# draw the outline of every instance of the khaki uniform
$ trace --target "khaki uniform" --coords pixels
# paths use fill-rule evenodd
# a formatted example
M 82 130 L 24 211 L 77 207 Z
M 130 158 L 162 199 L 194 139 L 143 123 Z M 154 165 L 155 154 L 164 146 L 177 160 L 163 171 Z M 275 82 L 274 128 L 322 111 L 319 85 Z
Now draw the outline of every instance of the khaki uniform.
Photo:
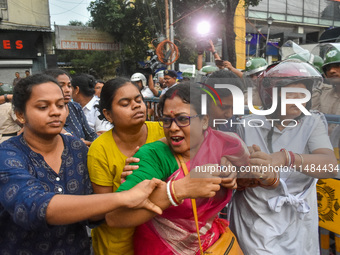
M 312 99 L 312 109 L 318 110 L 323 113 L 326 114 L 340 115 L 340 99 L 338 95 L 332 85 L 324 84 L 313 90 Z
M 318 110 L 319 111 L 325 114 L 340 115 L 340 99 L 338 95 L 332 85 L 325 84 L 321 84 L 321 85 L 313 90 L 312 99 L 312 109 Z M 330 124 L 329 127 L 329 134 L 333 130 L 336 125 L 334 124 Z
M 16 122 L 16 116 L 12 108 L 12 104 L 10 103 L 5 103 L 0 105 L 0 143 L 12 137 L 12 136 L 16 136 L 16 134 L 21 128 Z

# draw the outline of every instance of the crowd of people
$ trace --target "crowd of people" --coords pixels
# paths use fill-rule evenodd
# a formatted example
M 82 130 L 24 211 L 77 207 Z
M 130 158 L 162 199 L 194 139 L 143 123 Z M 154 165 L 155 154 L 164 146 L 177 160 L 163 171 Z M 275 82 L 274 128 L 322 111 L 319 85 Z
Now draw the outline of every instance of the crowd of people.
M 0 251 L 5 254 L 158 254 L 202 254 L 216 248 L 219 239 L 226 235 L 231 235 L 233 242 L 221 243 L 225 251 L 231 249 L 237 254 L 320 254 L 318 231 L 318 219 L 316 185 L 317 179 L 337 177 L 338 165 L 329 136 L 338 130 L 333 125 L 328 126 L 324 114 L 340 114 L 337 99 L 340 95 L 340 47 L 332 46 L 325 54 L 321 74 L 311 63 L 292 58 L 269 65 L 263 58 L 249 59 L 243 72 L 233 67 L 230 62 L 221 60 L 211 40 L 209 50 L 215 58 L 217 70 L 199 80 L 182 81 L 175 70 L 158 71 L 156 81 L 152 74 L 135 73 L 129 78 L 119 77 L 103 82 L 88 74 L 69 75 L 66 71 L 56 69 L 18 79 L 10 88 L 0 87 L 1 140 L 0 147 L 0 227 Z M 234 114 L 234 107 L 241 99 L 255 107 L 253 114 L 242 116 Z M 157 109 L 153 109 L 147 98 L 157 98 Z M 198 51 L 198 65 L 202 69 L 203 53 Z M 148 121 L 156 110 L 157 121 Z M 252 95 L 235 93 L 248 90 Z M 225 89 L 224 83 L 235 89 Z M 92 229 L 89 237 L 86 226 Z

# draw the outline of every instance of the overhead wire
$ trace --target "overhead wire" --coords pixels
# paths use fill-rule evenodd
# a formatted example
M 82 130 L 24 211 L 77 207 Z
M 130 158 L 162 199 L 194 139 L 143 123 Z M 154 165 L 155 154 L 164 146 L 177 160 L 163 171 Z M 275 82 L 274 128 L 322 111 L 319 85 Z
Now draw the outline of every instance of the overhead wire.
M 58 15 L 66 13 L 75 9 L 76 8 L 86 0 L 82 0 L 82 1 L 72 8 L 63 12 L 55 14 L 52 15 Z M 52 5 L 62 8 L 62 7 L 56 5 L 51 3 L 51 5 Z
M 173 25 L 181 20 L 194 13 L 200 10 L 205 7 L 205 6 L 211 2 L 211 0 L 207 1 L 209 2 L 203 4 L 202 6 L 191 12 L 187 14 L 175 21 L 169 25 L 169 27 L 173 26 Z
M 90 17 L 79 13 L 71 10 L 68 10 L 71 12 L 76 14 L 80 16 L 87 17 L 85 18 L 90 18 Z M 59 8 L 64 8 L 59 6 L 58 5 L 52 4 L 51 4 L 52 5 L 53 5 Z M 50 14 L 54 16 L 54 15 L 58 15 L 63 14 L 65 13 L 59 13 L 57 14 Z M 65 14 L 67 12 L 69 11 L 66 11 Z
M 147 11 L 150 18 L 151 19 L 154 26 L 155 33 L 157 33 L 157 29 L 156 24 L 153 17 L 151 10 L 151 8 L 149 4 L 149 0 L 146 0 L 147 3 L 146 6 Z

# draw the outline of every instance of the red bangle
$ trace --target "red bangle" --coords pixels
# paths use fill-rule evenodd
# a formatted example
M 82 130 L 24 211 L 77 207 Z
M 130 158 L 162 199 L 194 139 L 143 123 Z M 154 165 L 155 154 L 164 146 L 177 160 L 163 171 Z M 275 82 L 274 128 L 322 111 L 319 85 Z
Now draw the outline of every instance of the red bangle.
M 182 201 L 179 201 L 175 193 L 174 184 L 174 180 L 173 178 L 170 180 L 171 184 L 170 183 L 171 187 L 170 192 L 171 196 L 175 202 L 176 203 L 179 205 L 183 203 L 183 199 Z
M 295 163 L 295 156 L 293 152 L 291 151 L 289 151 L 289 154 L 291 158 L 291 165 L 290 163 L 289 167 L 293 167 Z
M 279 181 L 279 177 L 277 175 L 279 174 L 275 172 L 275 175 L 272 182 L 269 184 L 262 184 L 261 182 L 260 186 L 263 187 L 269 187 L 274 185 Z

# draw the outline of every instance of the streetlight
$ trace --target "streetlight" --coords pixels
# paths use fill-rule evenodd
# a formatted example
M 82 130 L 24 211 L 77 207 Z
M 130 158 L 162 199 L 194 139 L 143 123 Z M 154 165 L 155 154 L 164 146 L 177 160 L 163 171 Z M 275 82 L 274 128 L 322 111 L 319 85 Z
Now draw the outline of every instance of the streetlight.
M 271 16 L 267 18 L 268 30 L 266 39 L 265 52 L 265 56 L 267 56 L 267 47 L 269 39 L 270 33 L 270 28 L 274 20 Z
M 256 27 L 257 31 L 257 36 L 256 51 L 256 57 L 259 57 L 259 39 L 262 27 Z
M 252 35 L 248 33 L 246 36 L 247 46 L 247 60 L 249 60 L 250 50 L 250 43 L 253 37 Z

